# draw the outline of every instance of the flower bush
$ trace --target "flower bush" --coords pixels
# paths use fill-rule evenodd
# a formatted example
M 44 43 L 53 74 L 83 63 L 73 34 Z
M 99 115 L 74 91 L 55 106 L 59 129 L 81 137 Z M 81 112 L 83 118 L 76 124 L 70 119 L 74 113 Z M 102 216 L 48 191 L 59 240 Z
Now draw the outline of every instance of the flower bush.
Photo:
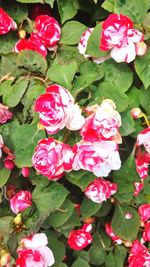
M 150 158 L 150 48 L 150 5 L 148 0 L 17 0 L 2 0 L 0 8 L 0 166 L 0 267 L 79 267 L 99 266 L 104 267 L 150 267 L 150 178 L 149 174 Z

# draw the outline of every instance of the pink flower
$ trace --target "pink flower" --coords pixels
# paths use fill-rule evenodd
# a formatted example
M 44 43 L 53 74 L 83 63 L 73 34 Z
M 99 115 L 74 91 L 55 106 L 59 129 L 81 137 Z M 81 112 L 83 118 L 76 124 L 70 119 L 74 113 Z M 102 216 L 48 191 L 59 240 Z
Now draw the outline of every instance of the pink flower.
M 32 206 L 31 198 L 32 198 L 31 192 L 27 191 L 24 191 L 22 190 L 20 191 L 13 196 L 10 200 L 10 207 L 12 211 L 16 214 L 21 212 L 25 210 L 27 208 L 31 206 Z
M 148 177 L 148 169 L 150 162 L 150 154 L 146 153 L 142 153 L 144 154 L 139 155 L 141 154 L 137 154 L 137 157 L 135 158 L 136 170 L 139 175 L 141 179 L 144 179 Z
M 68 245 L 69 245 L 71 249 L 77 250 L 81 250 L 88 246 L 92 241 L 92 237 L 90 233 L 90 232 L 92 229 L 92 225 L 90 224 L 84 224 L 81 229 L 76 230 L 72 230 L 69 234 L 68 239 Z
M 8 107 L 0 103 L 0 124 L 4 124 L 5 123 L 13 117 L 13 113 L 8 110 Z
M 75 154 L 72 166 L 73 170 L 79 170 L 81 169 L 86 170 L 92 172 L 98 177 L 107 177 L 111 170 L 117 170 L 121 167 L 121 163 L 118 151 L 118 147 L 116 143 L 112 141 L 86 142 L 84 142 L 80 141 L 82 142 L 76 144 L 73 149 Z
M 19 248 L 17 252 L 18 252 L 18 257 L 16 261 L 16 263 L 17 267 L 30 267 L 34 266 L 39 267 L 45 267 L 53 265 L 55 261 L 54 259 L 53 252 L 46 246 L 48 243 L 48 241 L 46 235 L 43 233 L 39 233 L 41 234 L 35 234 L 32 236 L 23 238 L 20 243 L 22 247 Z
M 62 129 L 66 126 L 68 129 L 73 130 L 77 130 L 81 128 L 84 123 L 84 119 L 78 106 L 79 105 L 74 105 L 74 100 L 72 96 L 66 89 L 61 86 L 55 84 L 48 87 L 45 94 L 40 95 L 36 101 L 35 106 L 35 111 L 39 113 L 40 119 L 40 123 L 42 124 L 49 134 L 53 134 Z
M 64 171 L 68 172 L 72 170 L 72 163 L 74 154 L 70 146 L 66 144 L 64 144 L 52 138 L 46 138 L 48 139 L 43 139 L 39 141 L 34 154 L 32 158 L 33 166 L 39 173 L 48 177 L 48 179 L 53 180 L 57 180 L 63 176 Z
M 116 193 L 117 189 L 117 184 L 113 183 L 109 183 L 111 182 L 105 180 L 101 178 L 97 178 L 85 189 L 85 193 L 86 197 L 90 199 L 94 202 L 98 203 L 102 203 L 102 202 L 107 200 L 112 195 Z
M 144 185 L 143 183 L 138 182 L 134 182 L 133 184 L 135 188 L 134 192 L 134 196 L 138 196 L 141 190 L 143 189 Z
M 143 241 L 146 242 L 146 241 L 150 242 L 150 221 L 147 221 L 145 225 L 144 231 L 143 234 Z
M 144 222 L 148 220 L 149 218 L 150 220 L 150 204 L 143 204 L 139 207 L 138 212 L 140 216 L 140 219 Z
M 35 21 L 35 28 L 40 39 L 43 43 L 46 48 L 50 49 L 56 45 L 60 39 L 61 30 L 59 25 L 57 21 L 52 17 L 47 15 L 41 15 L 37 17 Z
M 109 99 L 105 99 L 100 106 L 93 108 L 96 110 L 88 117 L 87 117 L 83 126 L 80 131 L 80 133 L 84 141 L 88 141 L 109 140 L 113 140 L 117 142 L 115 143 L 120 143 L 121 141 L 121 137 L 118 131 L 118 130 L 121 125 L 121 117 L 119 113 L 115 109 L 116 107 L 113 101 Z
M 147 248 L 143 245 L 137 240 L 135 240 L 132 244 L 132 245 L 130 253 L 128 260 L 129 264 L 129 267 L 144 267 L 142 266 L 149 267 L 150 265 L 150 255 Z
M 112 240 L 116 242 L 118 244 L 122 244 L 122 241 L 119 237 L 114 234 L 112 228 L 111 223 L 106 223 L 105 228 L 106 233 L 110 236 Z
M 132 20 L 126 16 L 125 16 L 121 14 L 112 14 L 103 22 L 102 27 L 102 31 L 100 49 L 105 50 L 103 51 L 111 50 L 110 54 L 113 59 L 118 62 L 125 62 L 129 63 L 135 59 L 136 55 L 136 43 L 143 41 L 143 34 L 137 30 L 133 28 L 134 26 Z
M 43 44 L 37 36 L 36 34 L 32 34 L 30 38 L 28 40 L 24 38 L 18 41 L 15 46 L 14 51 L 16 53 L 18 53 L 24 50 L 31 50 L 36 52 L 40 54 L 45 57 L 46 57 L 47 53 L 47 51 L 44 45 Z
M 148 153 L 150 154 L 150 125 L 149 127 L 143 130 L 143 131 L 138 134 L 137 139 L 137 146 L 139 146 L 143 145 Z
M 89 55 L 85 54 L 89 38 L 91 34 L 94 29 L 95 28 L 88 28 L 82 35 L 80 41 L 78 45 L 78 49 L 80 54 L 84 55 L 85 58 L 92 57 Z
M 13 19 L 0 7 L 0 35 L 2 35 L 8 33 L 11 29 L 13 30 L 17 29 L 17 26 Z
M 29 11 L 29 18 L 32 18 L 30 19 L 35 20 L 38 16 L 43 15 L 51 15 L 51 12 L 50 5 L 46 4 L 42 4 L 39 3 L 32 5 Z

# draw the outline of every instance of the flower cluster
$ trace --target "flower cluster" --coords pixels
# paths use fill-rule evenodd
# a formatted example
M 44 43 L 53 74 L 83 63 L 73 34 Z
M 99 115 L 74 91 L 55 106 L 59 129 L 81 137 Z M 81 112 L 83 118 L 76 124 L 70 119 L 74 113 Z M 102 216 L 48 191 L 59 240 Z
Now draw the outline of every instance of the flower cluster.
M 0 7 L 0 35 L 8 34 L 7 33 L 11 30 L 13 30 L 17 29 L 17 25 L 13 19 Z
M 47 15 L 39 15 L 41 16 L 37 16 L 35 22 L 34 30 L 31 34 L 28 40 L 24 38 L 18 41 L 15 46 L 14 51 L 14 52 L 18 53 L 23 50 L 31 50 L 35 51 L 39 53 L 43 56 L 46 57 L 47 53 L 47 49 L 52 51 L 55 50 L 56 45 L 60 39 L 61 30 L 59 25 L 57 21 L 52 17 Z
M 53 265 L 55 261 L 54 258 L 53 253 L 50 248 L 47 247 L 48 241 L 46 235 L 43 233 L 39 233 L 41 234 L 35 234 L 31 236 L 21 239 L 20 246 L 17 251 L 18 255 L 16 262 L 17 267 L 24 267 L 35 266 L 44 267 L 51 266 Z
M 90 224 L 84 224 L 81 228 L 77 230 L 73 230 L 69 233 L 68 240 L 68 245 L 69 245 L 71 249 L 77 250 L 81 250 L 88 246 L 92 241 L 92 237 L 90 233 L 90 232 L 92 229 L 92 225 Z

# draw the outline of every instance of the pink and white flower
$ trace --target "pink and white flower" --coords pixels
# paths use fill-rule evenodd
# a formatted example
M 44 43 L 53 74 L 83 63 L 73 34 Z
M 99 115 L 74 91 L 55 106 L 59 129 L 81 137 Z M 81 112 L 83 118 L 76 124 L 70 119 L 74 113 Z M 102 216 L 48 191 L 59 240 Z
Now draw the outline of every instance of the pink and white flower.
M 105 201 L 110 198 L 110 196 L 116 193 L 117 189 L 117 184 L 113 183 L 112 183 L 101 178 L 97 178 L 85 189 L 85 193 L 86 197 L 90 199 L 94 202 L 99 203 L 103 203 L 101 202 Z
M 150 219 L 150 204 L 143 204 L 138 208 L 138 212 L 140 216 L 141 221 L 145 222 Z
M 13 117 L 13 113 L 9 111 L 9 110 L 8 106 L 6 106 L 0 103 L 0 124 L 4 124 L 5 123 Z
M 85 58 L 92 57 L 84 52 L 86 52 L 86 51 L 89 38 L 94 29 L 95 28 L 88 28 L 82 35 L 80 41 L 78 45 L 78 49 L 80 54 L 84 55 Z
M 41 42 L 39 38 L 37 38 L 36 34 L 32 34 L 30 38 L 28 40 L 24 38 L 19 40 L 16 44 L 14 50 L 15 53 L 18 53 L 24 50 L 29 50 L 34 51 L 40 54 L 45 57 L 46 57 L 47 53 L 47 51 L 45 47 L 42 42 Z
M 131 251 L 130 249 L 130 254 L 128 259 L 129 265 L 129 267 L 144 267 L 142 266 L 149 267 L 150 265 L 150 254 L 147 248 L 143 245 L 137 240 L 135 240 L 132 244 Z
M 122 244 L 122 239 L 121 239 L 113 233 L 113 232 L 112 228 L 111 223 L 106 223 L 105 228 L 106 233 L 110 236 L 112 240 L 118 244 Z
M 46 48 L 51 50 L 53 46 L 54 48 L 56 44 L 57 44 L 60 39 L 61 30 L 59 25 L 57 21 L 52 17 L 47 15 L 41 15 L 37 17 L 35 21 L 35 29 L 37 34 L 39 38 L 42 42 Z
M 102 24 L 102 30 L 100 48 L 101 50 L 106 51 L 111 50 L 110 54 L 113 59 L 118 62 L 125 62 L 129 63 L 135 59 L 137 50 L 136 45 L 136 43 L 143 41 L 143 33 L 135 29 L 132 20 L 128 17 L 121 14 L 111 14 Z
M 76 230 L 72 230 L 69 234 L 68 239 L 68 245 L 69 245 L 71 249 L 77 250 L 81 250 L 88 246 L 92 241 L 92 237 L 90 233 L 90 232 L 92 229 L 92 225 L 90 224 L 84 224 L 81 229 Z
M 11 17 L 0 7 L 0 35 L 2 35 L 8 33 L 11 29 L 13 30 L 17 29 L 17 25 Z
M 148 127 L 138 134 L 137 139 L 137 146 L 139 146 L 143 145 L 148 153 L 150 154 L 150 126 Z
M 117 170 L 121 167 L 121 163 L 118 151 L 118 146 L 115 142 L 111 141 L 86 142 L 82 141 L 75 145 L 73 149 L 75 154 L 72 166 L 73 170 L 81 170 L 79 169 L 86 170 L 92 172 L 98 177 L 107 177 L 111 170 Z
M 20 191 L 13 196 L 10 200 L 10 207 L 12 211 L 16 214 L 17 214 L 23 211 L 27 208 L 31 206 L 32 206 L 32 202 L 31 200 L 32 196 L 31 192 L 27 191 L 24 191 L 22 190 Z
M 62 129 L 66 127 L 70 130 L 79 130 L 82 126 L 84 123 L 84 119 L 82 115 L 78 105 L 74 103 L 74 99 L 67 89 L 63 88 L 63 87 L 56 84 L 47 87 L 46 89 L 46 93 L 39 96 L 35 103 L 35 111 L 39 113 L 40 119 L 40 123 L 42 124 L 49 134 L 53 134 Z
M 63 176 L 64 171 L 68 172 L 72 170 L 72 166 L 73 158 L 74 154 L 71 148 L 68 144 L 64 144 L 52 138 L 46 138 L 48 139 L 43 139 L 39 141 L 34 154 L 32 158 L 33 166 L 39 173 L 48 177 L 48 179 L 53 180 L 57 180 Z
M 142 190 L 144 186 L 143 182 L 139 183 L 141 182 L 134 182 L 133 184 L 135 189 L 134 192 L 134 196 L 138 196 L 139 194 Z
M 94 110 L 95 110 L 91 115 L 86 118 L 85 122 L 80 131 L 80 133 L 84 141 L 88 141 L 109 140 L 113 140 L 117 143 L 121 143 L 121 137 L 118 130 L 121 125 L 121 117 L 118 111 L 116 111 L 116 107 L 114 102 L 113 101 L 109 99 L 105 99 L 100 106 L 94 106 Z
M 145 224 L 144 228 L 143 237 L 143 241 L 146 242 L 146 241 L 150 242 L 150 221 L 147 221 Z
M 141 154 L 137 154 L 135 160 L 136 168 L 137 172 L 142 180 L 143 179 L 144 179 L 148 177 L 148 169 L 150 162 L 150 154 L 146 153 L 139 153 Z
M 53 253 L 50 248 L 49 249 L 46 245 L 48 244 L 47 236 L 43 233 L 39 233 L 41 234 L 35 234 L 31 236 L 23 238 L 20 243 L 20 247 L 17 251 L 18 255 L 16 262 L 17 267 L 34 267 L 32 266 L 41 267 L 45 267 L 53 265 L 55 262 L 54 258 Z

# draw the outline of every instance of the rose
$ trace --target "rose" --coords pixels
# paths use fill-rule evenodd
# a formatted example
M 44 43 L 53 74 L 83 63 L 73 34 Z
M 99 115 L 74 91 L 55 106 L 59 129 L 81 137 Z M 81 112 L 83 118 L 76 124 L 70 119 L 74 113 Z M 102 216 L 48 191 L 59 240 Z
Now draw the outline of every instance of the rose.
M 137 142 L 136 145 L 139 146 L 143 145 L 148 153 L 150 154 L 150 126 L 148 127 L 138 134 L 137 138 Z
M 81 169 L 86 170 L 92 172 L 98 177 L 102 176 L 103 177 L 107 177 L 111 170 L 117 170 L 121 167 L 121 163 L 118 151 L 118 147 L 116 143 L 112 141 L 87 142 L 81 141 L 81 142 L 76 144 L 73 149 L 73 150 L 75 154 L 72 166 L 73 170 L 79 170 Z
M 128 259 L 129 265 L 129 267 L 144 267 L 142 266 L 149 267 L 150 265 L 150 255 L 147 248 L 143 245 L 137 240 L 135 240 L 132 244 L 131 251 L 130 249 L 130 254 Z
M 47 15 L 41 15 L 37 17 L 35 21 L 35 29 L 40 40 L 42 41 L 46 48 L 50 49 L 54 47 L 60 39 L 61 30 L 59 25 L 57 21 L 52 17 Z
M 18 257 L 16 261 L 16 265 L 19 267 L 30 267 L 34 266 L 41 267 L 45 267 L 53 265 L 55 261 L 54 259 L 53 252 L 46 246 L 48 243 L 48 241 L 46 235 L 43 233 L 39 233 L 41 234 L 35 234 L 29 237 L 26 237 L 22 239 L 20 243 L 21 247 L 17 250 L 18 254 Z
M 66 144 L 64 144 L 52 138 L 46 138 L 48 139 L 43 139 L 39 141 L 34 154 L 32 158 L 33 166 L 39 173 L 48 177 L 48 179 L 53 180 L 57 180 L 63 176 L 64 171 L 68 172 L 72 170 L 72 163 L 74 154 L 70 146 Z
M 88 246 L 92 241 L 92 237 L 90 233 L 89 233 L 92 229 L 92 225 L 90 224 L 84 224 L 81 229 L 76 230 L 72 230 L 69 234 L 68 239 L 68 245 L 69 245 L 71 249 L 77 250 L 81 250 Z
M 102 203 L 102 202 L 107 200 L 111 195 L 116 193 L 117 189 L 117 184 L 113 183 L 109 183 L 111 182 L 105 180 L 101 178 L 97 178 L 85 189 L 85 193 L 86 197 L 90 199 L 94 202 L 98 203 Z
M 135 59 L 136 55 L 136 43 L 143 41 L 143 34 L 137 30 L 133 28 L 134 26 L 132 20 L 126 16 L 125 16 L 121 14 L 111 14 L 102 24 L 102 31 L 100 45 L 100 49 L 106 51 L 111 50 L 110 54 L 112 58 L 118 62 L 125 62 L 129 63 Z
M 55 84 L 46 88 L 46 93 L 39 96 L 35 103 L 35 111 L 39 113 L 40 119 L 40 123 L 42 124 L 49 134 L 53 134 L 62 129 L 66 126 L 68 129 L 73 130 L 77 130 L 81 128 L 84 123 L 84 119 L 79 108 L 77 104 L 75 106 L 74 104 L 74 100 L 71 94 L 66 89 L 61 86 Z
M 37 36 L 36 34 L 32 34 L 30 38 L 28 40 L 24 38 L 18 41 L 15 46 L 14 51 L 14 52 L 18 53 L 24 50 L 31 50 L 36 52 L 42 55 L 42 56 L 46 57 L 47 53 L 47 51 L 45 47 L 38 37 Z
M 31 192 L 27 191 L 24 191 L 22 190 L 20 191 L 13 196 L 10 200 L 10 207 L 12 211 L 16 214 L 23 211 L 27 208 L 31 206 L 32 206 L 32 204 L 31 200 L 32 196 Z
M 82 135 L 83 140 L 88 141 L 109 140 L 113 140 L 120 144 L 121 140 L 121 137 L 118 131 L 118 130 L 121 125 L 121 117 L 119 113 L 114 109 L 116 108 L 115 104 L 112 100 L 108 99 L 105 99 L 100 106 L 95 107 L 95 112 L 94 112 L 88 117 L 87 117 L 83 126 L 80 131 L 81 137 Z
M 0 103 L 0 124 L 3 124 L 7 122 L 7 120 L 9 120 L 13 117 L 13 113 L 8 110 L 8 107 Z
M 122 244 L 122 240 L 117 236 L 114 234 L 112 228 L 111 223 L 106 223 L 105 225 L 105 229 L 106 233 L 110 236 L 112 240 L 116 242 L 118 244 Z
M 149 218 L 150 220 L 150 204 L 143 204 L 138 208 L 138 212 L 140 216 L 140 219 L 144 222 L 148 220 Z
M 8 33 L 11 29 L 13 30 L 17 29 L 17 26 L 13 19 L 0 7 L 0 35 L 2 35 Z

